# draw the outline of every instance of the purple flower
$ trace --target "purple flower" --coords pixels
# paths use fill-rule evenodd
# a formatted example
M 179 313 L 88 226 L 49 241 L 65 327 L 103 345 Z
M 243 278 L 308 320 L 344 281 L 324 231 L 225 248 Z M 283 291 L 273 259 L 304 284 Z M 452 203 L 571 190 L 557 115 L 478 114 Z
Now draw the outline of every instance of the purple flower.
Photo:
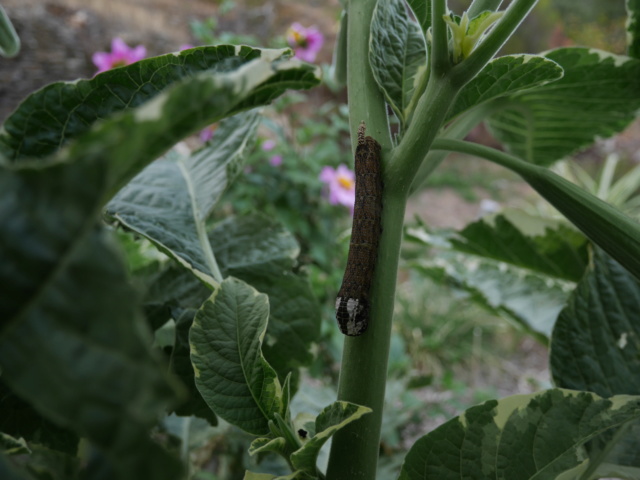
M 282 155 L 273 155 L 269 160 L 270 165 L 274 166 L 272 167 L 277 167 L 283 164 L 283 159 Z
M 336 169 L 327 166 L 323 168 L 319 176 L 320 180 L 328 185 L 329 192 L 328 193 L 329 202 L 334 205 L 340 204 L 349 207 L 353 214 L 355 199 L 355 173 L 342 164 Z
M 266 139 L 262 144 L 262 149 L 265 151 L 269 151 L 273 149 L 276 145 L 276 143 L 275 141 L 270 139 Z
M 287 40 L 289 44 L 295 51 L 295 57 L 307 62 L 311 62 L 315 61 L 316 57 L 324 42 L 324 38 L 321 32 L 315 27 L 306 28 L 296 22 L 287 30 Z
M 131 49 L 121 38 L 113 38 L 111 46 L 111 52 L 95 52 L 92 57 L 93 62 L 98 68 L 97 74 L 111 69 L 117 67 L 128 65 L 138 61 L 146 57 L 146 49 L 142 44 Z
M 194 45 L 190 44 L 183 44 L 179 46 L 179 51 L 181 51 L 194 48 Z
M 212 139 L 214 132 L 217 128 L 217 124 L 213 124 L 206 127 L 202 130 L 201 130 L 199 134 L 200 140 L 204 143 L 205 143 Z

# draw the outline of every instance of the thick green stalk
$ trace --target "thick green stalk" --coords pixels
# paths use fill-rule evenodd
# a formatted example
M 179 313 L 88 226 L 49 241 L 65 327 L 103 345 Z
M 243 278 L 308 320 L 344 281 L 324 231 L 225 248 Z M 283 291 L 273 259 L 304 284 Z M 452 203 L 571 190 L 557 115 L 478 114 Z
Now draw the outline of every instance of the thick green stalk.
M 488 107 L 484 104 L 464 113 L 453 122 L 447 126 L 443 133 L 437 138 L 441 139 L 462 139 L 477 125 L 486 118 L 494 111 L 494 107 Z M 431 174 L 449 154 L 448 151 L 429 151 L 416 174 L 410 191 L 410 195 L 420 188 Z
M 333 438 L 327 474 L 332 480 L 375 479 L 381 427 L 394 296 L 405 200 L 393 201 L 386 188 L 383 192 L 382 232 L 380 244 L 380 253 L 371 292 L 372 302 L 369 328 L 361 337 L 345 337 L 345 343 L 337 399 L 371 407 L 373 412 L 336 433 Z M 384 98 L 373 77 L 369 63 L 369 43 L 370 27 L 376 0 L 350 0 L 348 7 L 348 34 L 347 80 L 349 96 L 350 126 L 353 150 L 354 152 L 357 137 L 356 132 L 361 122 L 366 121 L 367 135 L 374 137 L 382 146 L 383 176 L 385 183 L 388 177 L 385 163 L 391 146 L 391 141 Z
M 391 159 L 388 165 L 388 172 L 386 185 L 390 189 L 398 190 L 406 195 L 409 191 L 416 174 L 429 150 L 431 143 L 438 133 L 440 126 L 446 117 L 446 114 L 454 100 L 458 90 L 453 87 L 446 77 L 438 77 L 432 75 L 424 95 L 419 102 L 414 116 L 399 146 L 393 150 Z
M 431 68 L 431 77 L 441 77 L 450 70 L 450 55 L 448 41 L 448 28 L 446 24 L 443 20 L 443 16 L 447 13 L 447 9 L 446 0 L 432 0 L 432 33 Z
M 394 195 L 390 192 L 383 195 L 383 205 L 382 220 L 383 230 L 379 247 L 379 253 L 371 295 L 372 303 L 369 329 L 361 337 L 346 337 L 344 348 L 338 398 L 372 408 L 373 412 L 337 432 L 333 438 L 327 474 L 327 478 L 333 480 L 374 480 L 376 473 L 384 398 L 387 376 L 387 368 L 398 264 L 406 199 L 403 195 Z
M 391 149 L 391 137 L 389 131 L 385 101 L 383 96 L 373 76 L 369 63 L 369 43 L 370 27 L 376 0 L 350 0 L 348 7 L 347 46 L 347 76 L 349 111 L 349 119 L 352 143 L 352 149 L 354 153 L 357 140 L 357 130 L 362 121 L 366 122 L 367 130 L 367 135 L 372 136 L 381 144 L 384 151 Z

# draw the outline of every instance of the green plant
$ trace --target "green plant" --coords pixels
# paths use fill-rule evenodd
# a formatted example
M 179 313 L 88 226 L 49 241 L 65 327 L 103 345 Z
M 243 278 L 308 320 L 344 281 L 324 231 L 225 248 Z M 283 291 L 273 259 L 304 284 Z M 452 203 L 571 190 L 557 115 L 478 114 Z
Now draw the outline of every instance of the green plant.
M 622 57 L 584 48 L 559 48 L 543 55 L 494 56 L 537 2 L 513 0 L 503 12 L 496 0 L 476 0 L 459 16 L 448 11 L 446 0 L 408 0 L 412 15 L 401 0 L 352 0 L 348 4 L 338 72 L 346 70 L 352 152 L 360 122 L 380 145 L 384 185 L 380 249 L 372 279 L 370 327 L 363 336 L 345 338 L 337 399 L 312 412 L 292 412 L 300 383 L 299 368 L 313 361 L 311 344 L 320 337 L 320 308 L 297 260 L 300 249 L 295 237 L 268 215 L 251 214 L 212 219 L 224 190 L 242 175 L 247 148 L 253 141 L 260 116 L 255 109 L 272 101 L 288 88 L 303 89 L 319 84 L 318 69 L 291 57 L 293 52 L 224 45 L 197 48 L 145 60 L 72 83 L 55 83 L 30 95 L 6 121 L 0 134 L 1 173 L 0 232 L 0 340 L 2 453 L 0 467 L 2 478 L 135 478 L 172 479 L 184 476 L 190 448 L 165 431 L 149 432 L 168 411 L 217 423 L 219 417 L 254 437 L 248 451 L 255 459 L 272 453 L 281 459 L 268 473 L 246 472 L 246 480 L 285 478 L 372 479 L 376 477 L 396 287 L 406 201 L 452 150 L 488 160 L 517 173 L 580 230 L 555 222 L 526 222 L 502 216 L 476 222 L 442 239 L 425 227 L 408 228 L 405 233 L 424 253 L 412 265 L 436 279 L 454 278 L 488 308 L 508 315 L 542 341 L 548 341 L 555 388 L 532 394 L 485 401 L 418 439 L 403 459 L 399 479 L 639 477 L 637 428 L 640 409 L 638 368 L 640 275 L 640 226 L 620 211 L 554 173 L 548 166 L 599 137 L 614 134 L 631 122 L 640 104 L 638 2 L 629 1 L 629 55 Z M 169 259 L 144 256 L 128 269 L 113 231 L 116 227 L 145 238 Z M 460 140 L 482 120 L 510 153 Z M 193 152 L 173 145 L 183 138 L 220 120 L 213 141 Z M 332 438 L 326 471 L 317 467 L 321 449 Z M 427 255 L 432 245 L 449 247 L 450 253 L 437 258 Z M 510 302 L 494 301 L 505 291 Z

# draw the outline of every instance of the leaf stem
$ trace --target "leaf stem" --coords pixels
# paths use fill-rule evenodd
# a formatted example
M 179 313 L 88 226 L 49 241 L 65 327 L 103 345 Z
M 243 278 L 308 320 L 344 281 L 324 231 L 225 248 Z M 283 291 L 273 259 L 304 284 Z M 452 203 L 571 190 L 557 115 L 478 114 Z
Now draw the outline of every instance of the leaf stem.
M 436 76 L 443 76 L 451 69 L 451 63 L 449 53 L 448 28 L 443 18 L 447 13 L 447 9 L 446 0 L 432 0 L 432 30 L 431 77 Z
M 443 150 L 456 151 L 484 158 L 510 169 L 519 175 L 591 240 L 598 245 L 639 279 L 640 277 L 640 224 L 610 205 L 546 168 L 526 162 L 516 157 L 491 148 L 469 142 L 457 140 L 435 140 L 432 146 L 433 150 Z
M 538 0 L 514 0 L 506 10 L 504 16 L 496 23 L 483 40 L 466 59 L 453 68 L 451 74 L 451 81 L 460 88 L 473 78 L 498 52 L 528 14 L 530 10 L 534 7 Z

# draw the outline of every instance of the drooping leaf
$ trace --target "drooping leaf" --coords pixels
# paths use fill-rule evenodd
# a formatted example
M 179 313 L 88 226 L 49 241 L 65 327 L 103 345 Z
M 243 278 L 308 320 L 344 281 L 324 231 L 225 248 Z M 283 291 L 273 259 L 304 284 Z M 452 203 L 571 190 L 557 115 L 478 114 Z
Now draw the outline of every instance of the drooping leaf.
M 279 224 L 261 215 L 251 215 L 243 217 L 230 218 L 216 225 L 208 235 L 224 276 L 235 276 L 250 284 L 258 290 L 269 295 L 270 312 L 268 334 L 269 342 L 263 346 L 263 352 L 271 365 L 277 370 L 281 379 L 294 368 L 307 364 L 312 358 L 309 348 L 310 344 L 318 338 L 320 327 L 320 309 L 306 277 L 292 272 L 299 251 L 299 247 L 294 237 Z
M 427 57 L 425 41 L 419 25 L 410 18 L 405 4 L 403 0 L 391 0 L 383 2 L 377 2 L 371 25 L 371 36 L 369 54 L 369 59 L 373 75 L 389 104 L 403 125 L 415 106 L 412 100 L 423 79 L 427 72 Z
M 399 480 L 421 480 L 428 479 L 449 480 L 499 478 L 511 478 L 520 480 L 550 478 L 579 478 L 591 464 L 583 444 L 607 430 L 617 428 L 632 420 L 640 418 L 640 397 L 620 396 L 604 399 L 590 393 L 557 389 L 528 395 L 516 395 L 470 408 L 462 415 L 449 421 L 418 440 L 406 456 L 400 475 Z
M 561 313 L 554 329 L 551 346 L 550 365 L 555 384 L 567 388 L 591 391 L 606 397 L 619 394 L 640 395 L 640 379 L 637 374 L 640 369 L 640 282 L 600 249 L 594 251 L 594 264 L 572 295 L 567 306 Z
M 619 262 L 640 280 L 640 224 L 607 203 L 556 174 L 547 168 L 531 164 L 511 155 L 485 146 L 454 140 L 436 139 L 432 147 L 436 150 L 453 150 L 480 156 L 512 170 L 517 173 L 591 240 Z
M 159 249 L 183 265 L 208 284 L 215 284 L 216 262 L 207 239 L 205 222 L 206 218 L 228 184 L 240 170 L 242 157 L 247 144 L 254 135 L 259 119 L 255 112 L 235 116 L 221 122 L 213 142 L 189 157 L 167 158 L 155 161 L 139 174 L 117 194 L 107 206 L 107 213 L 114 219 L 153 242 Z
M 235 106 L 233 113 L 267 103 L 288 88 L 308 88 L 318 83 L 317 74 L 312 66 L 286 59 L 291 52 L 287 49 L 278 50 L 256 49 L 245 46 L 220 45 L 197 48 L 147 59 L 102 73 L 89 80 L 53 83 L 30 95 L 5 122 L 4 129 L 0 134 L 0 150 L 8 159 L 17 160 L 29 157 L 44 157 L 53 153 L 68 141 L 87 132 L 97 120 L 107 118 L 118 112 L 139 106 L 162 94 L 166 89 L 203 72 L 219 77 L 237 75 L 239 82 L 253 75 L 261 78 L 252 84 L 251 91 L 241 99 L 236 96 L 243 87 L 238 88 L 225 100 L 221 91 L 213 96 L 221 96 L 214 103 L 230 100 Z M 194 95 L 187 101 L 207 103 L 212 102 L 211 97 Z M 272 66 L 272 72 L 266 75 L 264 69 L 259 75 L 255 66 Z M 210 123 L 214 122 L 216 118 L 210 118 Z M 185 113 L 190 109 L 187 103 Z
M 222 418 L 250 433 L 263 435 L 269 432 L 268 422 L 276 413 L 282 414 L 282 391 L 276 373 L 263 357 L 261 348 L 268 321 L 269 305 L 267 297 L 238 279 L 230 277 L 223 281 L 211 297 L 197 313 L 190 331 L 191 359 L 194 367 L 196 386 L 211 409 Z
M 517 92 L 505 98 L 501 109 L 489 118 L 488 125 L 495 137 L 506 145 L 510 152 L 527 161 L 540 165 L 547 166 L 579 149 L 592 144 L 597 137 L 607 137 L 621 131 L 635 119 L 635 114 L 640 106 L 640 90 L 636 82 L 640 75 L 640 60 L 587 48 L 571 47 L 557 49 L 546 53 L 545 57 L 559 64 L 564 70 L 563 79 L 529 90 Z
M 563 70 L 558 63 L 542 56 L 530 55 L 510 55 L 493 59 L 465 86 L 457 97 L 454 105 L 447 114 L 450 119 L 476 106 L 522 91 L 547 84 L 563 77 Z
M 627 51 L 629 56 L 635 58 L 640 58 L 640 1 L 636 0 L 626 0 L 627 18 L 627 23 L 626 27 L 627 31 Z
M 291 462 L 295 468 L 314 476 L 316 472 L 316 460 L 320 450 L 327 440 L 337 431 L 366 414 L 372 411 L 370 408 L 353 404 L 348 402 L 338 401 L 326 407 L 317 417 L 315 423 L 315 435 L 311 438 L 299 449 L 291 455 Z
M 582 277 L 588 261 L 587 239 L 577 231 L 561 223 L 526 215 L 520 211 L 507 211 L 493 217 L 486 217 L 469 224 L 462 230 L 454 233 L 440 232 L 427 232 L 422 229 L 409 229 L 408 233 L 411 238 L 433 245 L 438 244 L 478 257 L 491 259 L 519 267 L 531 272 L 569 281 L 576 282 Z

